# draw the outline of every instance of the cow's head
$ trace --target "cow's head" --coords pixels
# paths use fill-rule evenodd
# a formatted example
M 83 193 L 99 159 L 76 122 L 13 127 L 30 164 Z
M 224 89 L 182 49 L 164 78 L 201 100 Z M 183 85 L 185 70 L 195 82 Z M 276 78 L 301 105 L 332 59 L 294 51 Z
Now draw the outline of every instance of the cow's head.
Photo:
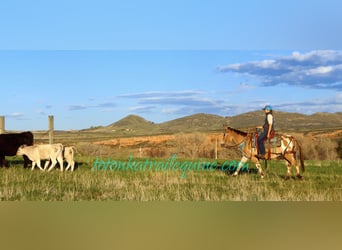
M 24 149 L 28 146 L 26 145 L 22 145 L 18 148 L 16 156 L 17 155 L 23 155 L 24 153 Z

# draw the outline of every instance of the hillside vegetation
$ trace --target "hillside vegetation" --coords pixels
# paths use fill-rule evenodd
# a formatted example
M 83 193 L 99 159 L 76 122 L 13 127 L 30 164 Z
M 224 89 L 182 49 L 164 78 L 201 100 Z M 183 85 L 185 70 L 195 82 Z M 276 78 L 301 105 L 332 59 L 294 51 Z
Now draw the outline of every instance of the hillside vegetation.
M 342 140 L 342 113 L 305 115 L 279 112 L 275 113 L 278 131 L 288 131 L 301 142 L 304 155 L 306 169 L 303 180 L 299 181 L 293 178 L 285 182 L 286 166 L 284 161 L 270 161 L 267 168 L 263 166 L 266 176 L 263 181 L 257 173 L 255 165 L 249 162 L 247 171 L 237 178 L 230 178 L 231 170 L 222 168 L 224 162 L 238 162 L 241 158 L 241 153 L 238 148 L 220 146 L 224 124 L 243 130 L 250 130 L 254 127 L 263 123 L 264 117 L 262 112 L 258 111 L 231 117 L 223 117 L 206 114 L 196 114 L 160 124 L 156 124 L 138 116 L 131 115 L 107 126 L 99 127 L 78 131 L 55 131 L 55 142 L 60 142 L 66 145 L 74 145 L 76 149 L 75 159 L 76 169 L 75 173 L 55 171 L 48 173 L 23 169 L 23 161 L 21 157 L 7 157 L 11 167 L 0 172 L 0 201 L 104 201 L 108 200 L 127 201 L 303 201 L 342 201 L 341 162 L 337 154 L 337 139 Z M 128 162 L 139 162 L 145 166 L 146 162 L 152 162 L 157 167 L 146 170 L 139 168 L 97 168 L 94 162 L 120 162 L 129 166 Z M 202 162 L 217 162 L 217 168 L 198 171 L 191 163 Z M 34 131 L 35 143 L 48 143 L 48 135 L 46 131 Z M 172 158 L 184 167 L 178 169 L 162 168 L 171 162 Z
M 224 117 L 216 115 L 200 113 L 161 123 L 154 123 L 136 115 L 130 115 L 122 119 L 107 126 L 104 126 L 83 130 L 87 132 L 107 132 L 112 133 L 113 136 L 125 136 L 171 134 L 182 132 L 186 133 L 193 132 L 207 132 L 222 131 L 223 125 L 228 125 L 235 128 L 242 129 L 249 129 L 263 124 L 264 120 L 264 115 L 262 111 L 254 111 L 234 116 L 228 117 Z M 275 112 L 276 130 L 279 131 L 290 131 L 305 132 L 317 130 L 329 130 L 342 129 L 342 113 L 318 113 L 311 115 L 306 115 L 297 113 Z
M 136 115 L 130 115 L 107 126 L 95 127 L 78 131 L 55 131 L 55 142 L 76 146 L 81 155 L 127 157 L 131 155 L 138 157 L 169 157 L 175 154 L 183 158 L 239 158 L 240 152 L 236 149 L 226 149 L 220 146 L 223 132 L 223 125 L 228 125 L 235 128 L 250 132 L 254 131 L 255 127 L 264 123 L 264 115 L 262 111 L 255 111 L 231 117 L 224 117 L 207 114 L 197 114 L 158 124 L 154 123 Z M 326 160 L 335 160 L 341 157 L 339 146 L 342 140 L 342 113 L 319 113 L 312 115 L 306 115 L 294 113 L 275 112 L 276 126 L 276 132 L 281 134 L 288 133 L 294 136 L 302 143 L 305 159 Z M 48 134 L 45 130 L 35 133 L 35 143 L 48 143 Z

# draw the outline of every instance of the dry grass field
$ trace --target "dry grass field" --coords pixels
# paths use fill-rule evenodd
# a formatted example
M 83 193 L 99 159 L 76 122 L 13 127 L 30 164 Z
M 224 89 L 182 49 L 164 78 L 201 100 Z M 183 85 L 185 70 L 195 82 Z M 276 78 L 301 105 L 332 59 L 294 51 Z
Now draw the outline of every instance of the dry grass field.
M 43 172 L 36 170 L 23 169 L 22 159 L 17 157 L 7 157 L 12 167 L 0 170 L 0 199 L 4 201 L 14 200 L 21 201 L 103 201 L 107 200 L 122 201 L 342 201 L 342 163 L 336 156 L 336 152 L 329 155 L 334 159 L 321 160 L 309 159 L 319 156 L 320 150 L 312 146 L 322 135 L 298 135 L 303 141 L 303 146 L 311 146 L 306 148 L 306 152 L 311 152 L 311 156 L 306 156 L 304 180 L 300 181 L 294 178 L 288 181 L 284 180 L 286 169 L 283 161 L 273 161 L 269 162 L 264 180 L 259 177 L 253 164 L 248 165 L 250 171 L 244 173 L 237 177 L 233 177 L 227 172 L 222 171 L 220 167 L 224 161 L 239 161 L 240 154 L 237 149 L 217 147 L 217 160 L 215 150 L 216 143 L 223 135 L 219 133 L 195 133 L 168 135 L 132 137 L 107 139 L 105 134 L 99 136 L 88 132 L 84 134 L 80 133 L 61 132 L 56 134 L 55 139 L 69 145 L 75 145 L 77 149 L 76 156 L 77 167 L 75 172 L 61 172 L 57 169 L 50 173 Z M 165 163 L 172 155 L 176 155 L 179 162 L 217 162 L 218 167 L 212 171 L 197 171 L 191 168 L 184 179 L 180 170 L 159 170 L 123 169 L 115 170 L 107 168 L 98 170 L 94 168 L 95 161 L 100 160 L 106 161 L 114 160 L 128 163 L 131 158 L 138 162 L 152 161 L 158 163 Z M 329 145 L 333 148 L 333 141 L 326 141 L 324 146 Z
M 215 169 L 198 171 L 191 169 L 186 172 L 186 176 L 182 176 L 182 171 L 168 169 L 164 170 L 148 169 L 144 171 L 140 169 L 106 169 L 94 170 L 95 157 L 77 156 L 76 160 L 78 164 L 75 172 L 61 172 L 57 170 L 49 173 L 36 170 L 23 169 L 21 160 L 13 161 L 11 168 L 0 170 L 0 200 L 5 201 L 102 201 L 108 200 L 121 201 L 342 201 L 342 163 L 338 161 L 306 161 L 306 170 L 303 180 L 292 179 L 284 181 L 286 170 L 284 163 L 276 161 L 269 163 L 266 172 L 266 177 L 263 179 L 257 174 L 253 165 L 249 165 L 249 173 L 245 172 L 237 177 L 233 177 L 219 167 Z M 151 161 L 166 162 L 162 159 L 149 159 Z M 130 159 L 121 159 L 122 162 L 128 162 Z M 139 162 L 147 159 L 134 159 Z M 105 162 L 109 158 L 103 158 Z
M 292 134 L 301 142 L 305 157 L 306 172 L 302 181 L 296 179 L 284 180 L 286 169 L 283 161 L 270 161 L 266 170 L 266 177 L 261 179 L 252 163 L 248 165 L 249 171 L 242 174 L 235 178 L 220 168 L 224 161 L 239 161 L 241 156 L 238 149 L 221 147 L 220 142 L 224 131 L 216 130 L 204 131 L 195 126 L 203 123 L 202 116 L 193 116 L 193 120 L 173 121 L 176 128 L 173 133 L 167 133 L 165 128 L 157 133 L 141 135 L 144 130 L 135 130 L 133 126 L 150 129 L 155 128 L 154 124 L 148 123 L 144 125 L 139 117 L 129 117 L 118 125 L 117 123 L 106 128 L 102 127 L 79 131 L 55 131 L 54 141 L 76 147 L 76 172 L 61 172 L 57 169 L 49 173 L 36 170 L 23 169 L 22 157 L 7 157 L 11 167 L 7 169 L 0 169 L 0 201 L 102 201 L 106 200 L 123 201 L 342 201 L 342 165 L 337 152 L 337 143 L 342 137 L 342 129 L 320 129 L 287 131 Z M 98 160 L 108 161 L 112 160 L 127 162 L 131 159 L 142 162 L 151 161 L 161 164 L 175 155 L 180 164 L 200 161 L 217 162 L 217 168 L 211 171 L 198 171 L 191 169 L 183 176 L 181 170 L 158 170 L 154 169 L 145 171 L 131 169 L 111 170 L 94 170 L 94 163 Z M 35 143 L 48 143 L 48 135 L 46 131 L 34 131 Z M 185 126 L 192 125 L 192 131 L 176 132 L 181 128 L 181 122 Z M 208 122 L 204 125 L 209 128 L 213 123 Z M 249 127 L 241 130 L 250 131 Z

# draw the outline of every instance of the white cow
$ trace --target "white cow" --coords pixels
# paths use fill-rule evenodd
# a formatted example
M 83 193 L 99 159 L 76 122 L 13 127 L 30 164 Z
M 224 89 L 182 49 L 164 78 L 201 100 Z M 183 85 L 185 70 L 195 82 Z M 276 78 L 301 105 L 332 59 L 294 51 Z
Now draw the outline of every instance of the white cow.
M 57 160 L 61 167 L 61 171 L 63 171 L 63 145 L 61 144 L 40 144 L 38 145 L 29 146 L 23 145 L 18 148 L 17 155 L 26 155 L 32 162 L 32 169 L 33 171 L 36 164 L 40 170 L 45 171 L 49 163 L 50 160 L 52 163 L 48 171 L 51 171 L 57 163 Z M 41 160 L 49 160 L 45 162 L 44 170 L 41 166 Z
M 64 158 L 68 164 L 65 170 L 67 171 L 70 167 L 72 172 L 73 171 L 74 171 L 75 162 L 74 161 L 74 152 L 75 148 L 72 146 L 66 146 L 64 149 L 63 154 Z
M 67 166 L 65 170 L 65 171 L 69 170 L 71 167 L 71 171 L 74 171 L 75 162 L 74 161 L 74 157 L 75 147 L 71 146 L 65 146 L 67 147 L 63 147 L 63 153 L 62 151 L 63 159 L 67 162 Z M 48 161 L 44 164 L 49 165 L 50 163 L 50 161 Z

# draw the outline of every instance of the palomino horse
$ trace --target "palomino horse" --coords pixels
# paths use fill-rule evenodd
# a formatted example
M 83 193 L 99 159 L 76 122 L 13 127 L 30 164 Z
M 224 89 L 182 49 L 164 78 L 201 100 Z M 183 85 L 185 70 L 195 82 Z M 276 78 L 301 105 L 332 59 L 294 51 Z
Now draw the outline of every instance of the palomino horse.
M 280 135 L 280 146 L 276 146 L 271 149 L 268 149 L 267 155 L 268 159 L 284 159 L 286 163 L 287 169 L 287 173 L 285 179 L 289 179 L 291 176 L 291 167 L 294 166 L 296 167 L 296 176 L 301 179 L 302 177 L 299 171 L 304 172 L 304 163 L 301 148 L 297 140 L 293 136 L 287 135 Z M 242 153 L 242 158 L 239 164 L 237 169 L 233 175 L 236 176 L 239 172 L 243 165 L 250 159 L 256 166 L 262 178 L 264 177 L 264 174 L 261 165 L 257 156 L 257 150 L 254 146 L 253 139 L 253 134 L 241 131 L 225 126 L 225 130 L 222 145 L 230 147 L 238 147 Z M 299 156 L 300 164 L 298 163 L 297 158 L 297 149 L 299 152 Z

